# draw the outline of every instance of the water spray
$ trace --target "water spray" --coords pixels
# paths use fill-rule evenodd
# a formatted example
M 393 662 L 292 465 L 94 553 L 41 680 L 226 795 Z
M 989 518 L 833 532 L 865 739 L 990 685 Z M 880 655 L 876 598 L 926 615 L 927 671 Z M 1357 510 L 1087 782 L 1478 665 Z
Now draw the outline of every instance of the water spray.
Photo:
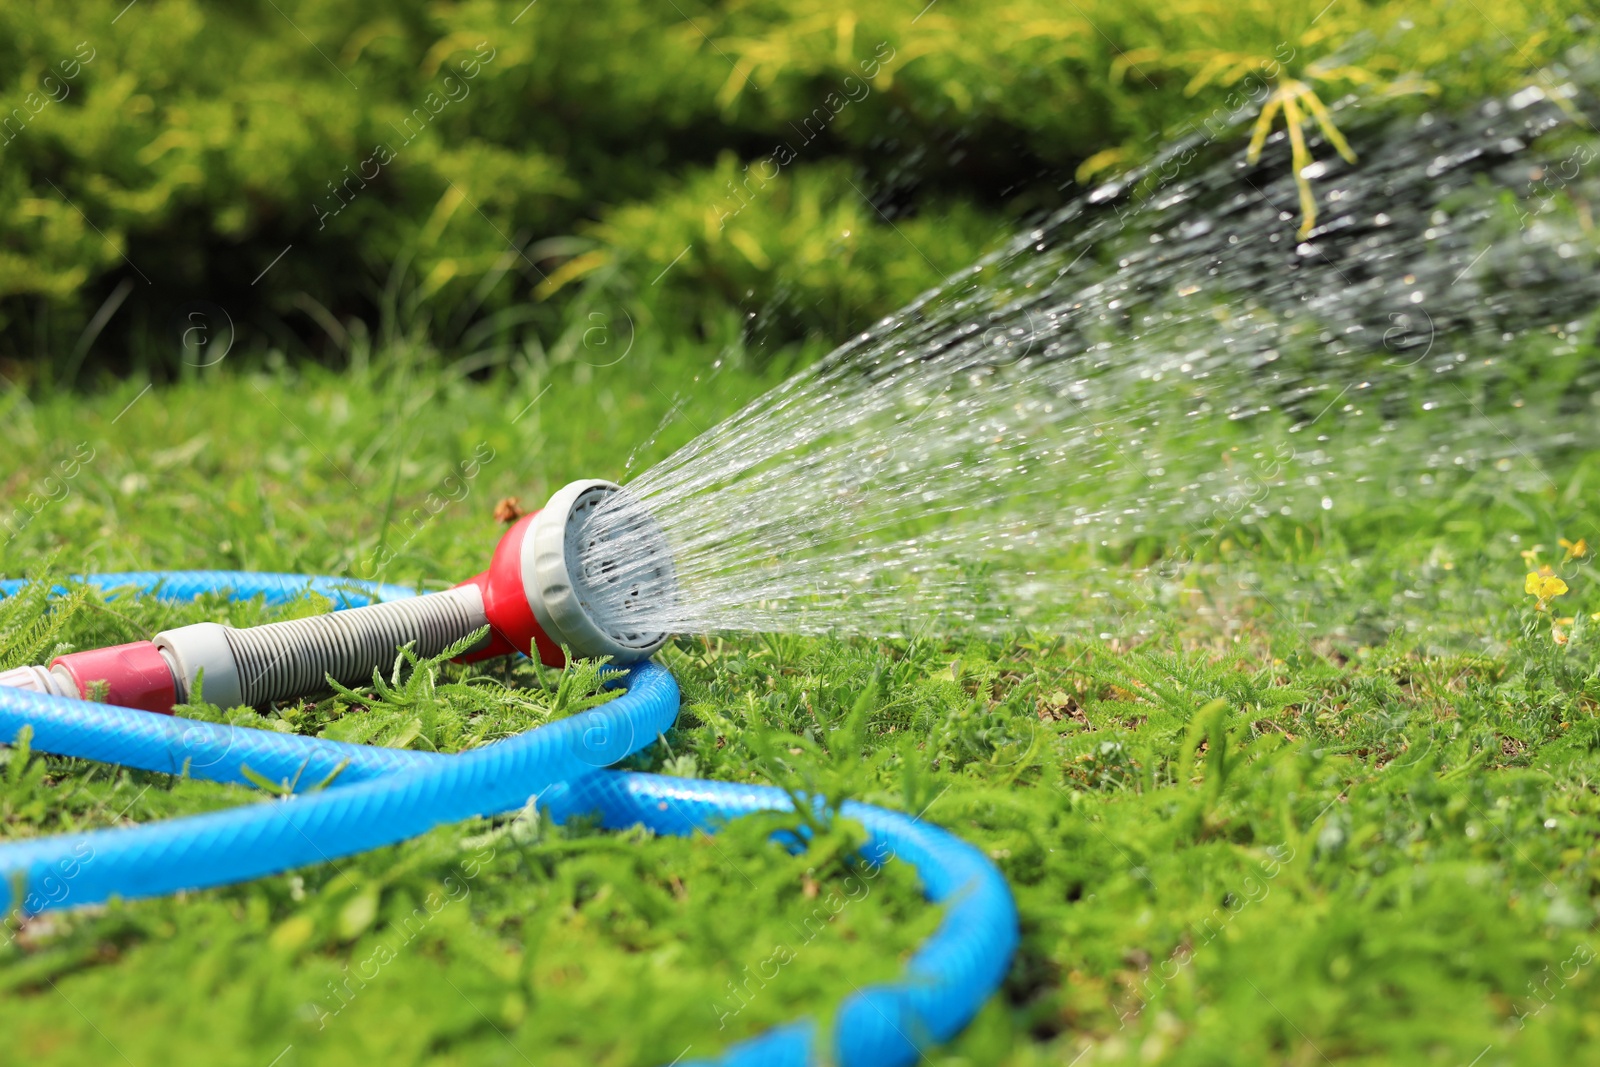
M 58 656 L 47 665 L 20 667 L 0 674 L 0 684 L 68 698 L 91 699 L 162 714 L 200 697 L 221 707 L 257 706 L 304 697 L 325 689 L 327 678 L 346 686 L 363 684 L 407 646 L 419 657 L 432 657 L 486 627 L 486 637 L 459 660 L 468 662 L 515 653 L 535 656 L 547 666 L 561 667 L 567 654 L 627 665 L 646 659 L 665 644 L 668 634 L 629 625 L 627 605 L 673 596 L 671 552 L 658 524 L 641 508 L 630 508 L 625 539 L 587 533 L 588 518 L 606 501 L 627 496 L 617 483 L 589 478 L 572 482 L 555 493 L 544 508 L 520 518 L 501 538 L 485 571 L 447 590 L 318 616 L 243 628 L 207 622 L 161 631 L 153 639 Z M 601 598 L 623 609 L 597 610 Z

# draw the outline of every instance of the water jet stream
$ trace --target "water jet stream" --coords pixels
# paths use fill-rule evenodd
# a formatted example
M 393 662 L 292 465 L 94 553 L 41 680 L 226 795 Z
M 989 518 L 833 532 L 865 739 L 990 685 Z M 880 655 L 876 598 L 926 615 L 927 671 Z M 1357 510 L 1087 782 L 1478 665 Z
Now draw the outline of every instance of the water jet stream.
M 1173 145 L 1145 169 L 1096 189 L 643 472 L 590 517 L 584 532 L 616 583 L 595 591 L 591 611 L 620 625 L 672 633 L 754 630 L 902 635 L 924 624 L 981 633 L 1148 628 L 1154 612 L 1228 617 L 1230 601 L 1267 599 L 1296 625 L 1380 632 L 1481 611 L 1472 588 L 1412 576 L 1390 604 L 1340 603 L 1337 576 L 1287 572 L 1287 555 L 1258 552 L 1230 563 L 1231 544 L 1341 543 L 1354 566 L 1383 534 L 1364 519 L 1401 504 L 1415 515 L 1531 485 L 1589 440 L 1589 397 L 1600 379 L 1582 360 L 1600 290 L 1594 235 L 1580 208 L 1595 191 L 1594 95 L 1569 79 L 1550 95 L 1535 88 L 1456 117 L 1427 113 L 1386 119 L 1349 105 L 1341 115 L 1363 162 L 1318 162 L 1319 226 L 1299 242 L 1295 187 L 1282 134 L 1258 163 L 1197 137 Z M 676 593 L 631 570 L 630 528 L 657 519 L 672 549 Z M 1564 175 L 1557 197 L 1534 185 L 1539 175 Z

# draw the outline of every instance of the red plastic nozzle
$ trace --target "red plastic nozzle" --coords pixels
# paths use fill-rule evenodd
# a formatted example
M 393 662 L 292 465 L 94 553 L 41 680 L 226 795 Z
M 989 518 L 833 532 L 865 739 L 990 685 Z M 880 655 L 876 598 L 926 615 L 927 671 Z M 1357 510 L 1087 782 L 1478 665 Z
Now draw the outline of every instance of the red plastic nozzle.
M 524 540 L 538 511 L 523 516 L 507 530 L 496 547 L 488 570 L 458 585 L 476 585 L 482 593 L 485 613 L 491 628 L 489 643 L 484 647 L 459 658 L 461 662 L 471 662 L 519 651 L 537 658 L 547 666 L 560 667 L 566 662 L 562 649 L 542 629 L 533 612 L 524 583 L 522 561 Z
M 155 644 L 147 640 L 69 654 L 55 658 L 50 665 L 53 671 L 66 673 L 83 699 L 89 699 L 92 683 L 103 682 L 109 687 L 105 699 L 109 704 L 169 714 L 177 698 L 172 670 Z

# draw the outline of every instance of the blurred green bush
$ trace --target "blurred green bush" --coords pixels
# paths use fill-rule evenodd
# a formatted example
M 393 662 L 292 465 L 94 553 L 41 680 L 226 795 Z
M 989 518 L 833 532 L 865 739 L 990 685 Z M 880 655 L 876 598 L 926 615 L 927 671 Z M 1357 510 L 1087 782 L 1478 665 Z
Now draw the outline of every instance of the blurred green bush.
M 733 321 L 778 343 L 807 335 L 837 340 L 977 257 L 1024 213 L 1062 201 L 1080 176 L 1136 158 L 1175 123 L 1257 106 L 1267 83 L 1294 76 L 1327 96 L 1358 87 L 1461 100 L 1517 83 L 1587 30 L 1576 0 L 1334 0 L 991 0 L 889 0 L 858 11 L 845 0 L 646 3 L 642 0 L 358 0 L 333 6 L 296 0 L 146 0 L 132 6 L 14 0 L 0 9 L 0 373 L 45 381 L 76 377 L 82 364 L 172 369 L 196 301 L 227 314 L 239 344 L 342 357 L 354 332 L 424 332 L 441 347 L 492 362 L 517 346 L 555 337 L 599 302 L 663 329 L 720 337 Z

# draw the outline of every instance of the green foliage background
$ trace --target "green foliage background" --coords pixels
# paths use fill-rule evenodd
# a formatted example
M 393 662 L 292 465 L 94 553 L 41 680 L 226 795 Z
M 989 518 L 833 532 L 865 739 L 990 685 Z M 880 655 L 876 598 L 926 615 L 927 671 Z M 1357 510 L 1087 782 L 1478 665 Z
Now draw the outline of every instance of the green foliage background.
M 1073 172 L 1138 157 L 1175 124 L 1233 112 L 1268 79 L 1305 78 L 1330 98 L 1353 87 L 1456 102 L 1510 85 L 1584 35 L 1583 4 L 1567 0 L 1305 0 L 894 1 L 856 6 L 843 0 L 647 3 L 642 0 L 402 0 L 320 4 L 297 0 L 145 0 L 125 10 L 101 3 L 18 0 L 0 9 L 0 358 L 9 377 L 53 381 L 99 364 L 167 372 L 179 364 L 186 308 L 205 300 L 239 323 L 241 350 L 279 349 L 345 360 L 354 333 L 425 331 L 439 347 L 493 363 L 530 344 L 546 346 L 595 310 L 702 339 L 741 329 L 774 346 L 809 336 L 834 341 L 966 264 L 1027 212 L 1059 203 L 1074 190 Z

